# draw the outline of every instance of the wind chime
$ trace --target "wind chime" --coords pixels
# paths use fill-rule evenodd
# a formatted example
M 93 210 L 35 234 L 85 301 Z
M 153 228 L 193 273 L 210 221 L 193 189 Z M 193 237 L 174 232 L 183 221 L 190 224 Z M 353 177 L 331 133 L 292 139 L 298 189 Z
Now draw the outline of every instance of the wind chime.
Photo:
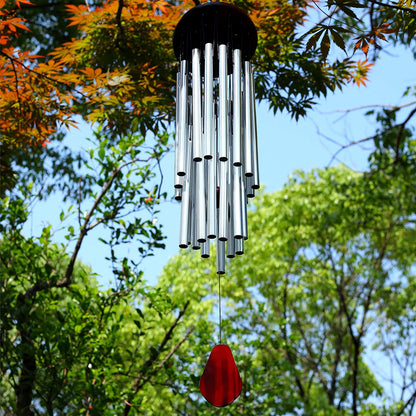
M 255 190 L 259 188 L 259 177 L 256 117 L 253 73 L 250 61 L 257 47 L 257 34 L 255 26 L 247 14 L 235 6 L 217 1 L 201 4 L 188 11 L 177 24 L 173 40 L 174 51 L 180 63 L 177 79 L 176 114 L 175 198 L 181 202 L 181 209 L 179 247 L 201 250 L 201 257 L 210 258 L 210 241 L 216 239 L 217 274 L 225 274 L 225 259 L 244 254 L 244 241 L 248 238 L 247 221 L 247 200 L 255 196 Z M 220 318 L 220 343 L 212 351 L 200 381 L 201 394 L 212 404 L 221 407 L 229 404 L 237 398 L 241 391 L 241 379 L 228 345 L 221 345 L 221 297 L 219 301 Z

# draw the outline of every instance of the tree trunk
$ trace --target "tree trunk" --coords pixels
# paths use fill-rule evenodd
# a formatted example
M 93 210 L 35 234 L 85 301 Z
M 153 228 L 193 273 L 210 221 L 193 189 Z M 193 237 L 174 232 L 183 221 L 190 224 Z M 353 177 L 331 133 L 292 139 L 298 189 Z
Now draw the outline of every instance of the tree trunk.
M 21 358 L 22 367 L 17 385 L 15 389 L 17 403 L 17 414 L 20 416 L 34 416 L 31 406 L 33 397 L 33 391 L 36 374 L 36 358 L 34 352 L 34 347 L 30 332 L 28 329 L 29 322 L 29 315 L 28 311 L 30 308 L 27 304 L 25 297 L 23 295 L 19 295 L 17 304 L 19 313 L 17 319 L 17 327 L 21 336 L 21 346 L 22 351 Z
M 358 337 L 358 339 L 354 338 L 353 340 L 354 348 L 354 352 L 352 370 L 352 406 L 353 416 L 358 416 L 358 374 L 359 369 L 358 369 L 360 349 L 360 341 Z

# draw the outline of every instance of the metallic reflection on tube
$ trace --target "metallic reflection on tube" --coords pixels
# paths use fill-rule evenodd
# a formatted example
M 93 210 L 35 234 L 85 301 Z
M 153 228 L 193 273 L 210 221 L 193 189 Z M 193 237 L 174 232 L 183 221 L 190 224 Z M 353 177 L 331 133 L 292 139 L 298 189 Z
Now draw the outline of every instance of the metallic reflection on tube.
M 175 190 L 175 200 L 180 201 L 182 200 L 182 188 L 177 188 L 173 189 Z
M 206 240 L 206 212 L 205 185 L 204 164 L 202 160 L 198 162 L 194 162 L 196 165 L 196 169 L 195 198 L 195 214 L 196 238 L 199 243 L 204 243 Z
M 208 239 L 206 242 L 202 243 L 201 248 L 201 257 L 204 258 L 209 258 L 210 256 L 210 243 Z
M 242 166 L 242 145 L 241 136 L 242 132 L 241 125 L 241 111 L 242 113 L 241 104 L 242 104 L 241 99 L 242 90 L 241 89 L 241 50 L 237 49 L 233 51 L 233 76 L 232 74 L 233 82 L 232 81 L 233 89 L 232 95 L 233 105 L 233 118 L 232 122 L 233 130 L 232 134 L 233 142 L 233 162 L 234 166 Z
M 177 131 L 176 144 L 176 158 L 175 175 L 184 176 L 186 173 L 186 147 L 188 124 L 188 89 L 187 85 L 188 81 L 187 72 L 187 61 L 182 59 L 180 66 L 180 70 L 178 78 L 178 91 L 177 95 L 178 99 L 177 104 L 177 126 L 176 133 Z
M 200 52 L 198 48 L 194 48 L 192 52 L 192 88 L 193 122 L 193 141 L 194 139 L 193 148 L 194 148 L 193 155 L 193 160 L 198 161 L 202 160 L 202 128 L 201 124 L 202 120 L 201 101 L 202 97 L 201 90 L 200 60 Z
M 252 118 L 251 120 L 252 113 L 251 98 L 252 100 L 251 81 L 251 67 L 250 62 L 246 61 L 244 63 L 244 156 L 245 176 L 253 176 L 252 144 Z
M 251 117 L 252 121 L 251 125 L 252 129 L 252 152 L 253 168 L 253 172 L 254 180 L 252 186 L 253 189 L 259 189 L 260 187 L 259 175 L 258 152 L 257 127 L 256 106 L 255 102 L 254 87 L 254 74 L 252 70 L 251 71 L 250 83 L 251 89 L 251 96 L 252 94 L 251 103 Z
M 227 193 L 228 189 L 227 179 L 228 163 L 226 162 L 218 162 L 219 172 L 219 195 L 218 222 L 218 239 L 222 241 L 226 241 L 228 235 L 227 231 L 228 219 L 228 202 L 227 204 L 228 197 Z
M 226 161 L 228 158 L 228 128 L 227 117 L 228 113 L 227 96 L 227 45 L 219 45 L 219 113 L 218 134 L 219 138 L 218 149 L 219 154 L 218 156 L 220 161 Z
M 208 42 L 205 46 L 205 60 L 204 83 L 204 137 L 204 159 L 212 159 L 215 151 L 214 135 L 213 110 L 214 101 L 213 92 L 214 85 L 213 84 L 213 44 Z
M 244 253 L 244 239 L 236 239 L 235 242 L 235 251 L 236 255 L 243 255 Z
M 225 242 L 218 239 L 217 244 L 217 274 L 224 274 L 225 272 Z

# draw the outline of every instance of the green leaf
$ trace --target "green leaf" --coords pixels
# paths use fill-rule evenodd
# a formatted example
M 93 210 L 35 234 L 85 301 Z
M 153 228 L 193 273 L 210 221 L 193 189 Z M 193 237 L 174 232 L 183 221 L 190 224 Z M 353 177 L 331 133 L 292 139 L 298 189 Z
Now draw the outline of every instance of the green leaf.
M 144 318 L 144 317 L 143 313 L 141 309 L 136 307 L 137 308 L 135 308 L 137 312 L 140 316 L 143 320 Z

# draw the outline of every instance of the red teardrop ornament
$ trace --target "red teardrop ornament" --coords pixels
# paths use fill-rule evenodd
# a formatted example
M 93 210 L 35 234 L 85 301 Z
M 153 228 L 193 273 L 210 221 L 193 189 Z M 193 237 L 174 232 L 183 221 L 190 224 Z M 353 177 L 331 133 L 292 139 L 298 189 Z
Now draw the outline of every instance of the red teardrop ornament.
M 214 406 L 221 407 L 227 406 L 231 403 L 240 395 L 242 387 L 242 382 L 230 348 L 226 345 L 216 345 L 212 350 L 199 383 L 200 390 L 205 399 Z

